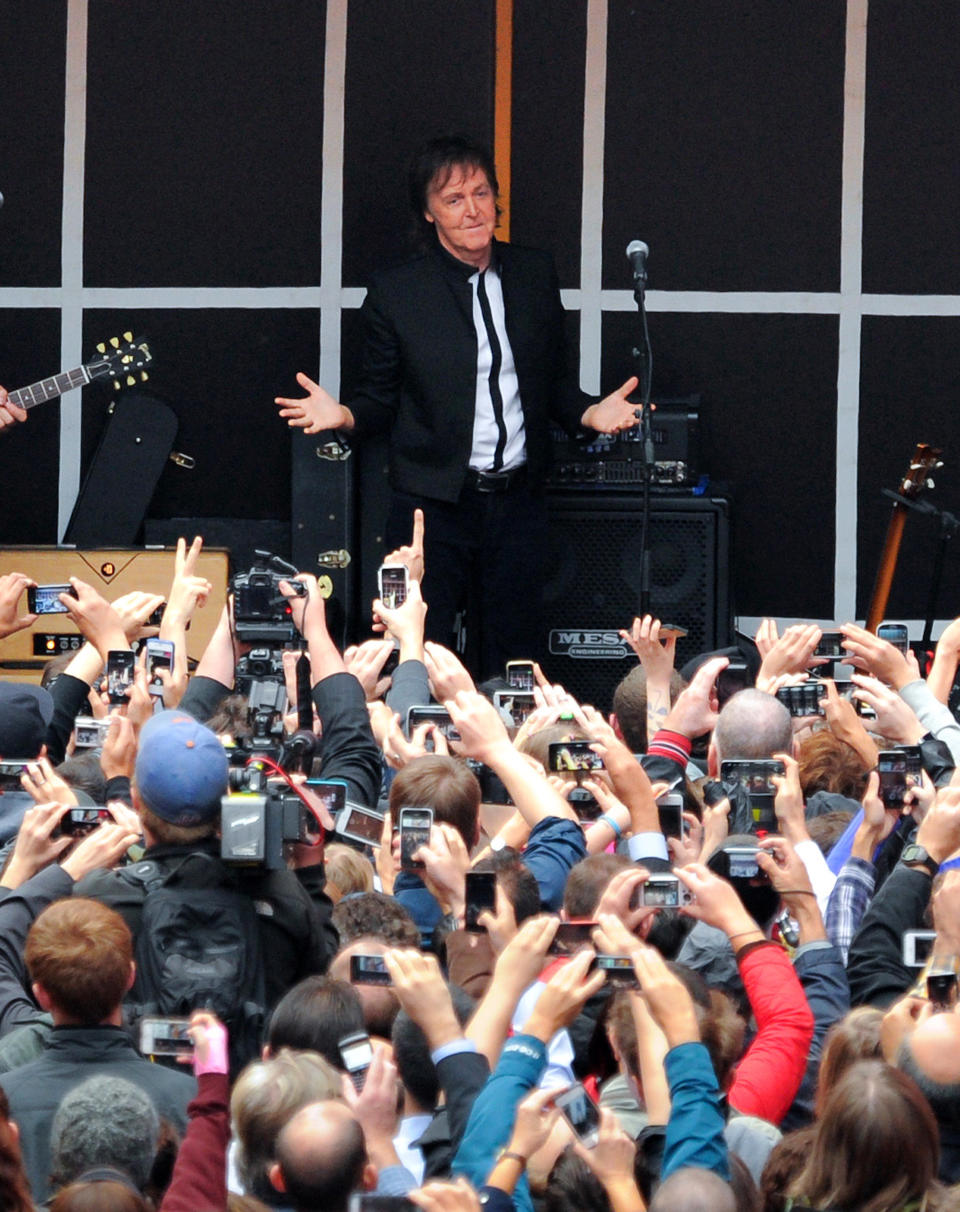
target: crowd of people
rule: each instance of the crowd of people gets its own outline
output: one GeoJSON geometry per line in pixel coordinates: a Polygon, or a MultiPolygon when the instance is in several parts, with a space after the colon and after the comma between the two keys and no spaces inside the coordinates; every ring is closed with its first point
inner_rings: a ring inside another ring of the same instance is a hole
{"type": "MultiPolygon", "coordinates": [[[[417,540],[391,557],[409,565],[409,592],[400,606],[374,602],[375,637],[341,653],[326,627],[324,599],[307,573],[276,586],[302,640],[279,655],[282,685],[265,742],[262,699],[236,693],[237,664],[245,654],[228,603],[195,669],[187,668],[187,627],[212,590],[195,570],[202,543],[179,544],[166,597],[135,591],[111,603],[80,579],[60,599],[85,642],[45,668],[42,685],[0,681],[0,1209],[75,1212],[382,1209],[658,1212],[925,1211],[960,1209],[960,780],[960,725],[946,706],[960,659],[960,619],[945,630],[925,677],[912,656],[854,624],[840,626],[853,694],[825,677],[821,715],[793,716],[776,691],[822,675],[818,626],[763,624],[744,656],[753,683],[720,703],[716,686],[730,655],[704,654],[680,672],[656,618],[637,619],[623,633],[638,659],[608,704],[581,704],[537,667],[534,709],[518,724],[492,698],[505,681],[477,684],[454,652],[425,638],[424,562],[417,540]],[[772,810],[731,773],[735,762],[776,762],[772,810]],[[133,683],[118,704],[105,701],[109,653],[139,650],[133,683]],[[582,741],[603,767],[550,771],[549,752],[582,741]],[[174,644],[173,664],[148,676],[142,639],[156,633],[174,644]],[[431,703],[450,717],[406,728],[408,709],[431,703]],[[77,746],[76,718],[99,720],[97,743],[77,746]],[[876,770],[887,750],[904,751],[893,778],[876,770]],[[309,663],[310,711],[296,696],[304,658],[309,663]],[[352,812],[375,824],[367,839],[343,823],[352,812]],[[347,807],[332,816],[325,790],[334,786],[347,807]],[[682,827],[663,808],[682,795],[682,827]]],[[[37,622],[23,607],[27,575],[0,575],[0,639],[37,622]]]]}

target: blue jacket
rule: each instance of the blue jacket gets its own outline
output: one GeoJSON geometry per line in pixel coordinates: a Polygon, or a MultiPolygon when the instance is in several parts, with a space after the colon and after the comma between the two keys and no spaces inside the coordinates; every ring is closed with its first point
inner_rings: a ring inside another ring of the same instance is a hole
{"type": "Polygon", "coordinates": [[[667,1128],[661,1174],[662,1181],[675,1171],[687,1167],[696,1167],[714,1171],[727,1182],[730,1178],[729,1156],[724,1135],[725,1122],[720,1107],[717,1081],[706,1047],[699,1041],[676,1046],[666,1054],[664,1065],[671,1096],[671,1110],[667,1128]]]}
{"type": "MultiPolygon", "coordinates": [[[[546,1068],[547,1052],[545,1044],[535,1037],[522,1034],[511,1037],[506,1043],[496,1068],[475,1100],[462,1141],[452,1162],[452,1175],[464,1174],[478,1190],[486,1181],[499,1153],[507,1144],[512,1132],[517,1104],[536,1085],[546,1068]]],[[[519,1212],[533,1212],[528,1180],[525,1174],[519,1181],[514,1193],[514,1203],[519,1212]]]]}
{"type": "Polygon", "coordinates": [[[522,856],[523,863],[536,879],[539,887],[542,909],[555,913],[562,907],[565,884],[571,868],[587,856],[584,832],[578,823],[570,819],[550,816],[540,821],[534,826],[522,856]]]}

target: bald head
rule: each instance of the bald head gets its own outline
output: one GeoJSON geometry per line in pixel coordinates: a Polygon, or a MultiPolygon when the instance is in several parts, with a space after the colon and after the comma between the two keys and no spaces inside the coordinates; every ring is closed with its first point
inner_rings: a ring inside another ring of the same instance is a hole
{"type": "Polygon", "coordinates": [[[367,1157],[362,1128],[350,1109],[343,1102],[325,1101],[308,1105],[295,1114],[279,1135],[276,1147],[277,1164],[270,1175],[276,1189],[285,1192],[298,1212],[322,1207],[327,1212],[345,1212],[351,1192],[365,1188],[367,1157]]]}
{"type": "Polygon", "coordinates": [[[773,696],[750,687],[732,696],[720,711],[712,740],[712,746],[716,753],[717,762],[729,759],[768,759],[778,752],[793,753],[793,731],[791,717],[786,707],[773,696]]]}
{"type": "Polygon", "coordinates": [[[960,1015],[949,1013],[932,1014],[908,1038],[904,1046],[910,1051],[917,1066],[929,1080],[940,1085],[960,1084],[960,1015]]]}
{"type": "Polygon", "coordinates": [[[650,1212],[737,1212],[736,1201],[731,1187],[714,1172],[701,1169],[688,1168],[676,1171],[660,1185],[650,1205],[650,1212]]]}

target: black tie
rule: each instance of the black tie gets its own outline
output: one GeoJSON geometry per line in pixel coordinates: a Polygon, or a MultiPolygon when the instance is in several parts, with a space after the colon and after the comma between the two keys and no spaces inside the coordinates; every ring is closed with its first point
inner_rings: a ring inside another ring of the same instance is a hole
{"type": "Polygon", "coordinates": [[[489,388],[498,430],[498,439],[494,455],[493,471],[501,471],[507,435],[503,414],[503,403],[499,381],[502,358],[501,346],[494,324],[489,301],[485,288],[485,270],[479,273],[478,286],[478,298],[491,350],[491,364],[489,376],[489,388]]]}

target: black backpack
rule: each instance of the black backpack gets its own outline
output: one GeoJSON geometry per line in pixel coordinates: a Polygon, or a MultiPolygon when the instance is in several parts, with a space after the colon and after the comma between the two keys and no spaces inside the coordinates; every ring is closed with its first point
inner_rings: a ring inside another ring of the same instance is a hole
{"type": "Polygon", "coordinates": [[[122,869],[126,880],[143,887],[145,894],[135,950],[137,977],[128,999],[128,1009],[135,1022],[144,1016],[188,1016],[196,1009],[211,1009],[229,1030],[231,1070],[232,1074],[257,1055],[265,1014],[264,971],[260,930],[253,899],[241,891],[235,873],[216,856],[196,851],[185,856],[175,867],[166,869],[149,860],[122,869]]]}

